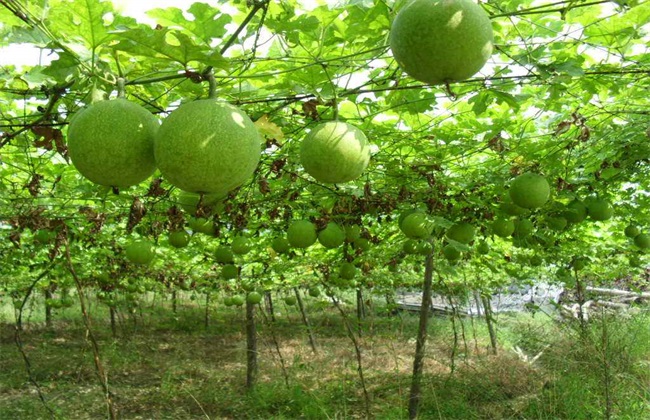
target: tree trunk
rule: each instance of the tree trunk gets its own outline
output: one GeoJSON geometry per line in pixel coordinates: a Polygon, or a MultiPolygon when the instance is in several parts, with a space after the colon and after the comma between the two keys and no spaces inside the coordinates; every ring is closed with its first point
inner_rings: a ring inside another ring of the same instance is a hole
{"type": "Polygon", "coordinates": [[[409,400],[409,419],[413,419],[417,418],[421,394],[421,383],[424,361],[426,340],[427,336],[427,329],[430,312],[432,289],[433,265],[433,253],[426,256],[425,267],[424,280],[420,313],[419,327],[416,342],[416,347],[413,366],[413,372],[409,400]]]}
{"type": "Polygon", "coordinates": [[[358,334],[361,338],[362,334],[362,328],[363,330],[362,321],[365,316],[365,311],[363,297],[362,289],[358,287],[356,291],[357,309],[357,322],[358,334]]]}
{"type": "Polygon", "coordinates": [[[294,287],[294,290],[302,318],[303,322],[307,329],[309,341],[311,347],[313,352],[317,353],[314,336],[304,308],[304,306],[302,298],[297,287],[294,287]]]}
{"type": "Polygon", "coordinates": [[[206,292],[205,306],[204,325],[205,329],[207,330],[209,325],[209,311],[210,297],[210,293],[208,292],[206,292]]]}
{"type": "Polygon", "coordinates": [[[45,318],[46,328],[51,328],[52,326],[52,310],[51,306],[47,304],[47,300],[52,299],[53,295],[51,289],[51,285],[48,285],[48,286],[44,293],[45,293],[46,304],[45,305],[45,318]]]}
{"type": "Polygon", "coordinates": [[[497,355],[497,337],[493,321],[494,321],[492,309],[489,297],[481,295],[481,300],[484,310],[484,315],[490,338],[491,347],[491,351],[493,355],[497,355]]]}
{"type": "Polygon", "coordinates": [[[176,290],[173,290],[172,293],[172,309],[174,314],[176,314],[177,310],[177,294],[176,290]]]}
{"type": "Polygon", "coordinates": [[[265,299],[267,306],[268,312],[272,323],[276,321],[274,311],[273,302],[271,292],[267,291],[265,294],[265,299]]]}
{"type": "Polygon", "coordinates": [[[246,301],[246,327],[247,349],[247,368],[246,387],[249,391],[254,387],[257,379],[258,368],[257,363],[257,339],[255,319],[255,305],[246,301]]]}
{"type": "Polygon", "coordinates": [[[110,322],[112,334],[113,338],[117,338],[116,314],[116,310],[114,306],[110,306],[109,308],[110,314],[110,322]]]}

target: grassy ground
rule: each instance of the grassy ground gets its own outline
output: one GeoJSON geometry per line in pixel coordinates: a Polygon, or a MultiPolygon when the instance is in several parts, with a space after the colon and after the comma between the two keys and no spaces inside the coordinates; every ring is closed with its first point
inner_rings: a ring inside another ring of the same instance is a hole
{"type": "MultiPolygon", "coordinates": [[[[366,418],[363,390],[360,384],[354,347],[346,332],[342,316],[324,300],[306,299],[319,351],[313,354],[296,308],[278,304],[275,323],[271,325],[258,316],[259,382],[252,392],[245,391],[246,366],[244,310],[213,304],[207,329],[204,325],[204,308],[185,297],[174,314],[168,302],[142,302],[134,312],[124,308],[119,312],[117,336],[113,338],[106,308],[94,301],[91,310],[102,357],[121,419],[295,419],[366,418]]],[[[498,356],[489,353],[487,331],[480,319],[456,319],[453,324],[448,316],[431,318],[421,409],[422,419],[582,419],[605,418],[636,419],[650,418],[650,315],[642,313],[628,318],[595,318],[586,330],[580,330],[577,325],[557,322],[544,315],[500,316],[498,324],[500,344],[498,356]]],[[[39,384],[47,405],[60,419],[103,419],[108,415],[79,312],[79,308],[57,309],[53,327],[44,327],[41,302],[31,302],[24,315],[26,324],[20,336],[35,381],[39,384]]],[[[393,314],[380,304],[369,309],[361,325],[362,362],[370,403],[370,417],[380,419],[405,419],[418,316],[407,313],[393,314]]],[[[27,376],[25,363],[14,341],[14,318],[10,303],[5,301],[0,312],[0,419],[38,419],[51,417],[27,376]]],[[[358,333],[352,302],[344,307],[358,333]]]]}

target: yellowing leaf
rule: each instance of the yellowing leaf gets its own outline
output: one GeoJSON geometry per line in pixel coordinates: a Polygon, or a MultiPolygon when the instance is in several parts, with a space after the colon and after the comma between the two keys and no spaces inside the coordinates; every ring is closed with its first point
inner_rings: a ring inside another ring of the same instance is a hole
{"type": "Polygon", "coordinates": [[[269,120],[266,114],[261,117],[254,123],[260,133],[261,134],[267,137],[273,138],[277,140],[281,140],[285,137],[280,127],[276,124],[270,121],[269,120]]]}

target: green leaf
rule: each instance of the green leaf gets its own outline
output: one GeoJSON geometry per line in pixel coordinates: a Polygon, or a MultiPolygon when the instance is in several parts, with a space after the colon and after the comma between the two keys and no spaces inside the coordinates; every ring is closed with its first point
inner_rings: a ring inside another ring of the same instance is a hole
{"type": "Polygon", "coordinates": [[[198,2],[192,4],[187,11],[193,15],[194,19],[188,20],[181,9],[173,7],[164,9],[154,9],[146,13],[153,18],[162,26],[179,27],[184,29],[198,38],[202,40],[205,44],[210,45],[214,38],[221,38],[226,34],[226,30],[225,26],[232,21],[232,18],[207,4],[198,2]]]}
{"type": "Polygon", "coordinates": [[[136,55],[158,59],[166,59],[174,61],[186,66],[193,61],[218,68],[223,68],[227,66],[227,62],[219,52],[209,47],[196,45],[190,37],[180,31],[167,29],[156,30],[140,27],[138,28],[116,32],[119,36],[119,42],[112,48],[136,55]]]}

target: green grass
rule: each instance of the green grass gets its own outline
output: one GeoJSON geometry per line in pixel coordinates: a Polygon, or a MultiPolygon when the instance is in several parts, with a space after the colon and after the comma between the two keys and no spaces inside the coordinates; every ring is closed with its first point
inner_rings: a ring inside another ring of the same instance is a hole
{"type": "MultiPolygon", "coordinates": [[[[213,303],[208,329],[204,328],[204,309],[185,294],[175,314],[171,311],[169,302],[145,300],[136,307],[124,307],[119,311],[117,337],[112,336],[106,307],[93,301],[92,312],[94,327],[120,418],[210,419],[320,419],[365,418],[364,399],[358,376],[354,349],[338,312],[327,303],[305,299],[319,350],[313,355],[297,309],[277,302],[276,321],[271,329],[258,317],[259,382],[253,391],[245,391],[246,360],[242,310],[213,303]],[[284,369],[272,338],[278,343],[284,369]]],[[[431,317],[421,408],[421,419],[577,419],[604,418],[608,407],[612,418],[629,419],[650,418],[650,317],[643,313],[629,318],[595,317],[585,333],[573,322],[558,322],[542,315],[499,316],[499,355],[489,355],[486,329],[481,319],[456,320],[456,335],[448,317],[431,317]],[[530,356],[543,352],[537,361],[528,364],[512,351],[514,345],[530,356]]],[[[30,302],[24,315],[25,329],[20,335],[35,377],[49,406],[61,419],[91,419],[107,417],[105,406],[80,314],[76,307],[55,311],[53,327],[47,329],[44,324],[41,301],[30,302]]],[[[374,419],[405,419],[418,315],[406,313],[392,315],[378,302],[361,324],[364,373],[374,419]]],[[[25,364],[14,342],[13,312],[9,301],[0,306],[0,419],[51,418],[26,375],[25,364]]],[[[351,321],[355,321],[354,305],[345,305],[351,321]]]]}

